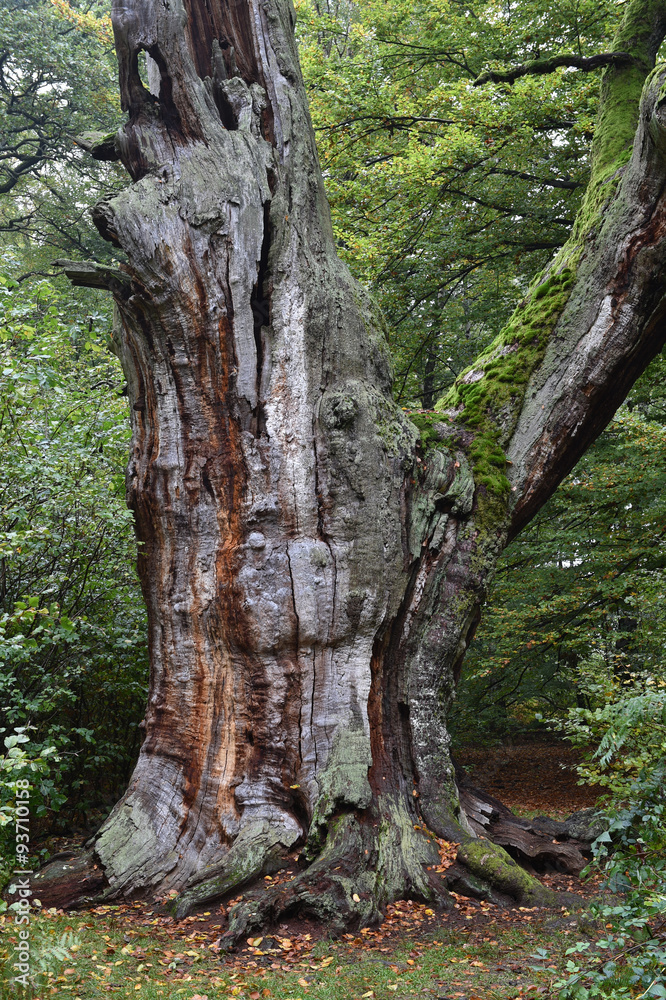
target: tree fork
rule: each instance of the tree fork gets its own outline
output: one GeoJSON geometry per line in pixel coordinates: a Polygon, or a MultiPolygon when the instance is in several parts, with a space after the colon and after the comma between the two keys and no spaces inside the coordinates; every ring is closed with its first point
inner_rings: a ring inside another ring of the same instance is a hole
{"type": "MultiPolygon", "coordinates": [[[[104,898],[177,895],[178,913],[249,885],[251,893],[230,915],[229,940],[295,909],[352,927],[378,919],[389,901],[406,896],[447,903],[431,832],[459,842],[470,890],[545,900],[538,881],[517,873],[508,855],[475,839],[456,785],[444,717],[498,557],[507,541],[533,516],[603,427],[666,338],[663,288],[666,162],[665,69],[649,73],[664,32],[666,5],[631,0],[615,45],[633,59],[605,69],[591,184],[572,238],[530,290],[502,334],[458,380],[431,417],[410,422],[392,400],[390,369],[382,327],[369,299],[337,259],[293,38],[293,14],[288,0],[246,0],[233,4],[176,0],[167,7],[115,0],[113,14],[123,105],[130,118],[114,144],[134,183],[93,212],[100,231],[127,253],[117,337],[130,392],[133,437],[127,484],[140,545],[139,572],[148,610],[151,674],[145,741],[129,788],[89,847],[87,872],[96,871],[94,896],[104,898]],[[299,853],[306,869],[268,894],[252,895],[251,880],[299,853]],[[142,83],[137,59],[145,51],[151,90],[142,83]]],[[[43,903],[63,885],[62,867],[35,880],[43,903]]],[[[91,899],[80,874],[67,882],[70,902],[91,899]]]]}

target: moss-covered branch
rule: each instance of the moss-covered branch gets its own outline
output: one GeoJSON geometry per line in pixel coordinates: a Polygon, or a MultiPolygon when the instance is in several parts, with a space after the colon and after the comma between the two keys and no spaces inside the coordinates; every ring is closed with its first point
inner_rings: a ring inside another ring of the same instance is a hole
{"type": "Polygon", "coordinates": [[[630,53],[615,51],[607,53],[596,54],[590,57],[586,57],[564,54],[545,59],[531,60],[506,70],[490,70],[483,73],[474,81],[474,86],[480,86],[490,82],[513,84],[516,80],[529,75],[546,75],[553,72],[559,68],[574,68],[587,72],[610,66],[627,66],[633,62],[633,57],[630,53]]]}
{"type": "Polygon", "coordinates": [[[592,149],[592,175],[586,200],[595,195],[598,184],[603,183],[621,166],[628,161],[638,122],[640,100],[647,75],[653,69],[659,48],[666,34],[666,2],[662,0],[630,0],[613,43],[613,51],[628,53],[632,60],[623,64],[609,64],[602,77],[600,101],[592,149]]]}
{"type": "MultiPolygon", "coordinates": [[[[570,240],[542,277],[537,279],[505,329],[435,406],[440,418],[450,422],[454,434],[461,426],[474,435],[469,450],[476,483],[498,498],[508,499],[510,489],[504,451],[516,425],[526,386],[542,361],[552,333],[567,304],[577,277],[578,263],[586,235],[602,221],[603,208],[615,192],[620,181],[619,170],[629,159],[638,123],[640,102],[645,82],[654,65],[656,55],[666,32],[666,0],[630,0],[613,43],[613,52],[583,61],[592,69],[592,59],[607,67],[603,76],[599,111],[592,151],[592,176],[570,240]]],[[[503,74],[486,74],[477,80],[498,79],[510,82],[529,72],[548,72],[560,65],[578,65],[564,56],[525,64],[503,74]]]]}

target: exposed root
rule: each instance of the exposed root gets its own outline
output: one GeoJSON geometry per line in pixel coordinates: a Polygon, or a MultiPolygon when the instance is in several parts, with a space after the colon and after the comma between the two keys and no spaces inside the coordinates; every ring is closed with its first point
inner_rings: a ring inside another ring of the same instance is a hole
{"type": "Polygon", "coordinates": [[[460,802],[470,828],[475,835],[483,837],[509,850],[520,860],[538,869],[551,868],[577,875],[587,863],[591,855],[590,844],[600,830],[589,815],[585,823],[582,816],[573,818],[566,822],[558,822],[545,817],[540,817],[530,820],[519,817],[500,801],[472,785],[462,772],[458,771],[456,777],[459,786],[460,802]]]}
{"type": "Polygon", "coordinates": [[[442,880],[427,868],[435,866],[438,858],[434,845],[425,832],[407,828],[399,822],[362,823],[352,814],[347,813],[332,819],[323,851],[303,873],[281,885],[263,888],[248,895],[230,911],[228,930],[222,941],[231,948],[250,932],[275,923],[283,916],[296,913],[323,922],[333,934],[379,923],[389,902],[402,898],[418,899],[441,908],[450,908],[451,901],[442,880]]]}
{"type": "Polygon", "coordinates": [[[545,887],[535,878],[522,868],[517,863],[502,847],[487,840],[470,840],[459,847],[457,861],[466,867],[475,879],[475,886],[480,879],[491,890],[520,904],[531,906],[555,906],[558,901],[557,894],[545,887]]]}
{"type": "Polygon", "coordinates": [[[173,911],[176,918],[181,919],[190,913],[193,908],[219,899],[267,874],[272,874],[285,866],[287,850],[293,842],[293,832],[271,827],[267,821],[263,820],[244,827],[223,859],[199,875],[195,882],[173,902],[173,911]]]}
{"type": "MultiPolygon", "coordinates": [[[[72,909],[82,908],[95,903],[109,884],[101,865],[92,850],[82,852],[68,851],[54,855],[43,868],[30,877],[30,886],[34,899],[39,901],[43,907],[52,907],[72,909]]],[[[13,901],[10,884],[7,894],[7,900],[13,901]]]]}
{"type": "MultiPolygon", "coordinates": [[[[222,941],[230,948],[248,934],[296,913],[323,922],[333,934],[379,923],[389,903],[409,897],[444,909],[451,906],[449,890],[502,905],[554,906],[562,901],[515,861],[503,848],[489,839],[472,837],[452,818],[459,846],[456,863],[442,878],[437,847],[429,830],[415,823],[411,805],[399,797],[384,794],[368,809],[337,812],[320,830],[325,833],[321,850],[300,873],[268,883],[262,877],[283,870],[293,858],[294,831],[271,825],[267,819],[253,822],[244,827],[222,860],[196,875],[169,907],[178,920],[195,908],[245,893],[230,911],[228,929],[222,941]]],[[[93,848],[78,854],[71,852],[56,856],[30,880],[34,895],[45,906],[80,908],[109,899],[111,889],[103,867],[93,848]]],[[[500,829],[515,827],[526,843],[549,840],[556,855],[560,847],[579,847],[568,840],[569,826],[549,821],[522,821],[499,802],[476,798],[474,807],[482,817],[497,816],[500,829]],[[552,844],[560,835],[564,842],[552,844]],[[531,829],[538,822],[543,829],[531,829]]],[[[472,793],[466,787],[460,799],[469,805],[472,793]]],[[[494,828],[491,822],[486,836],[492,837],[494,828]]],[[[307,852],[300,857],[305,866],[307,852]]]]}
{"type": "Polygon", "coordinates": [[[505,894],[493,888],[490,882],[473,875],[464,865],[456,863],[446,871],[445,882],[448,890],[462,896],[489,902],[501,908],[507,908],[515,905],[516,900],[505,894]]]}
{"type": "Polygon", "coordinates": [[[552,906],[560,901],[557,894],[544,887],[533,874],[534,868],[546,868],[578,874],[587,862],[590,854],[590,839],[583,839],[589,832],[598,833],[594,817],[582,814],[562,823],[544,817],[528,820],[517,816],[501,802],[471,784],[464,773],[457,768],[455,777],[459,792],[460,814],[454,815],[444,794],[421,802],[422,813],[431,820],[433,828],[438,835],[460,844],[455,865],[448,870],[445,881],[448,889],[461,894],[507,906],[518,904],[552,906]]]}

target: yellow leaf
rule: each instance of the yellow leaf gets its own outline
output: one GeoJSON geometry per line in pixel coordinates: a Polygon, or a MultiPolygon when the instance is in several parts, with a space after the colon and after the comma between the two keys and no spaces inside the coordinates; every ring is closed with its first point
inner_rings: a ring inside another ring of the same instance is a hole
{"type": "Polygon", "coordinates": [[[360,896],[356,893],[354,893],[352,897],[353,901],[358,903],[359,901],[360,903],[360,896]]]}

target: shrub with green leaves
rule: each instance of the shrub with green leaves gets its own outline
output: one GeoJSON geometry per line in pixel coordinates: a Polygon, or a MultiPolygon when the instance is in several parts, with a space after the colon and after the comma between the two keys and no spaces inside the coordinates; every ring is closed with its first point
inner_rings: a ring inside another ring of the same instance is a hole
{"type": "MultiPolygon", "coordinates": [[[[52,769],[59,762],[54,746],[37,746],[31,744],[30,737],[25,727],[16,727],[10,734],[3,737],[5,753],[0,755],[0,890],[5,886],[15,865],[17,802],[24,800],[17,797],[19,783],[29,782],[29,800],[33,815],[44,811],[46,802],[58,794],[50,777],[52,769]]],[[[6,902],[0,900],[0,913],[7,908],[6,902]]]]}
{"type": "Polygon", "coordinates": [[[581,682],[582,690],[597,698],[597,706],[591,709],[575,707],[570,710],[567,718],[558,724],[571,743],[587,750],[585,759],[578,769],[580,775],[586,782],[607,789],[618,802],[633,793],[635,783],[641,780],[640,776],[655,773],[666,753],[666,679],[650,677],[642,680],[637,679],[628,687],[623,686],[615,677],[609,677],[604,684],[587,680],[581,682]]]}
{"type": "Polygon", "coordinates": [[[589,685],[598,698],[603,693],[604,704],[592,710],[572,709],[563,726],[570,740],[588,748],[586,760],[578,769],[583,779],[606,788],[609,794],[605,809],[609,824],[592,846],[594,859],[588,871],[603,875],[603,897],[592,906],[592,913],[606,930],[599,940],[579,942],[570,949],[569,978],[556,984],[562,1000],[585,1000],[599,996],[621,1000],[627,996],[666,998],[666,682],[653,677],[643,681],[643,687],[618,683],[617,677],[602,693],[599,681],[589,685]]]}
{"type": "Polygon", "coordinates": [[[108,350],[110,318],[103,300],[98,311],[82,310],[83,302],[43,281],[27,293],[6,278],[0,293],[0,726],[29,727],[36,752],[49,745],[58,751],[46,785],[43,779],[39,817],[42,827],[53,827],[53,814],[66,803],[68,822],[90,823],[90,813],[110,806],[128,777],[140,745],[140,722],[146,698],[147,664],[145,613],[134,568],[136,554],[132,520],[124,499],[124,472],[130,427],[120,365],[108,350]]]}
{"type": "Polygon", "coordinates": [[[592,906],[592,913],[606,929],[605,935],[593,942],[579,942],[569,949],[568,978],[555,984],[562,1000],[587,1000],[594,997],[606,997],[618,1000],[635,996],[666,998],[666,765],[663,761],[650,770],[642,770],[632,785],[626,800],[610,809],[610,824],[593,845],[594,859],[590,869],[603,873],[605,896],[592,906]]]}

